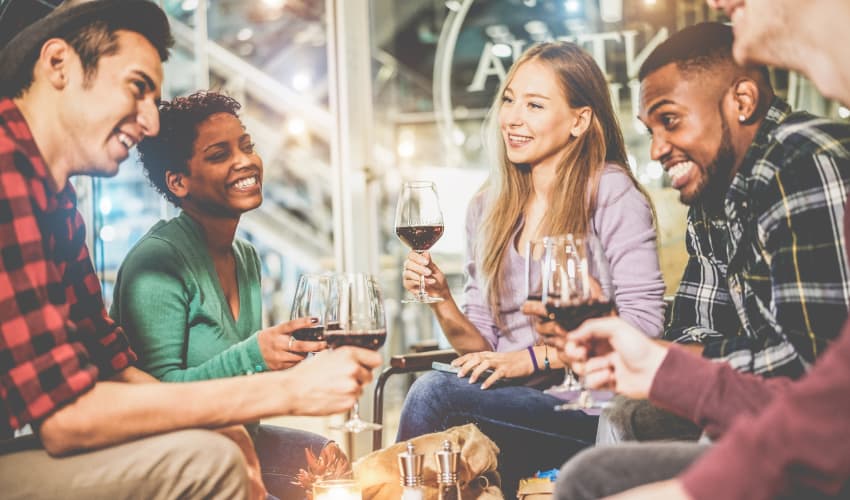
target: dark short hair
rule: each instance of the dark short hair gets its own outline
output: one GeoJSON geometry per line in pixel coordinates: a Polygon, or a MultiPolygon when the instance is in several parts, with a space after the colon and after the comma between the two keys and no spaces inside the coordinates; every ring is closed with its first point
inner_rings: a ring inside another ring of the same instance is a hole
{"type": "MultiPolygon", "coordinates": [[[[638,78],[641,82],[649,75],[659,69],[672,63],[676,64],[679,70],[686,72],[711,70],[724,64],[736,65],[733,55],[734,34],[732,28],[726,24],[715,22],[706,22],[687,27],[672,35],[655,48],[640,67],[638,78]]],[[[769,82],[769,75],[766,67],[762,66],[755,67],[764,78],[765,82],[769,82]]]]}
{"type": "Polygon", "coordinates": [[[66,2],[42,20],[23,30],[20,35],[12,39],[3,50],[0,59],[7,67],[0,69],[0,95],[18,97],[31,86],[34,77],[33,69],[45,41],[51,38],[64,39],[78,54],[87,80],[95,75],[100,58],[118,52],[117,31],[123,30],[135,32],[146,38],[156,50],[161,61],[166,61],[174,42],[166,16],[160,8],[148,0],[97,0],[80,3],[66,2]]]}
{"type": "Polygon", "coordinates": [[[166,171],[189,174],[188,165],[193,153],[198,134],[198,126],[213,114],[226,113],[238,117],[238,111],[241,107],[240,103],[231,97],[211,91],[200,91],[185,97],[177,97],[169,101],[163,101],[160,105],[160,130],[157,136],[144,138],[138,146],[141,161],[147,177],[158,192],[176,206],[180,206],[180,199],[169,190],[166,181],[166,171]]]}

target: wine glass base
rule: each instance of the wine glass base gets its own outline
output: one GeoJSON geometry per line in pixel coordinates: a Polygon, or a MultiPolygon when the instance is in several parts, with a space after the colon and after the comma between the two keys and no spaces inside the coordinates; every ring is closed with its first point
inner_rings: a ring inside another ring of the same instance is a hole
{"type": "Polygon", "coordinates": [[[411,298],[406,298],[401,300],[402,303],[436,303],[441,302],[445,299],[439,297],[423,296],[415,296],[411,298]]]}
{"type": "Polygon", "coordinates": [[[382,425],[357,419],[350,419],[342,424],[329,426],[331,430],[339,430],[352,433],[357,433],[365,431],[374,431],[382,429],[382,425]]]}

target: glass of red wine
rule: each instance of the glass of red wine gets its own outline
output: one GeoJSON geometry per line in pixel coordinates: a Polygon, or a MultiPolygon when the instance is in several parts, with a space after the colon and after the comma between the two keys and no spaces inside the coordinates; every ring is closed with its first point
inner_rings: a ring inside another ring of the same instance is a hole
{"type": "MultiPolygon", "coordinates": [[[[325,340],[332,349],[344,346],[352,346],[376,350],[384,345],[386,338],[386,322],[381,290],[376,280],[371,275],[360,273],[337,275],[338,303],[338,329],[332,330],[328,327],[325,332],[325,340]]],[[[331,428],[356,433],[367,430],[379,430],[381,425],[362,420],[359,415],[359,404],[355,403],[351,411],[351,417],[341,425],[331,428]]]]}
{"type": "MultiPolygon", "coordinates": [[[[563,293],[568,295],[569,291],[563,289],[571,284],[568,278],[571,260],[568,255],[573,251],[575,243],[572,234],[566,235],[548,236],[536,241],[537,247],[534,253],[539,254],[534,261],[536,265],[532,267],[537,269],[540,283],[539,293],[535,299],[546,305],[560,302],[563,293]]],[[[565,380],[560,384],[555,385],[544,391],[548,394],[556,395],[581,389],[577,379],[569,366],[565,366],[565,380]]],[[[550,321],[554,319],[547,306],[547,315],[539,321],[550,321]]],[[[526,265],[532,258],[535,242],[531,242],[529,248],[529,257],[526,265]]],[[[547,337],[543,337],[543,342],[552,345],[547,337]]],[[[529,300],[533,300],[530,295],[529,300]]]]}
{"type": "Polygon", "coordinates": [[[330,330],[338,328],[337,312],[338,302],[336,287],[336,278],[330,274],[303,274],[299,278],[291,309],[290,318],[293,319],[307,317],[313,317],[319,319],[319,323],[309,327],[302,328],[292,332],[292,336],[298,340],[315,341],[323,341],[326,328],[330,330]]]}
{"type": "MultiPolygon", "coordinates": [[[[565,330],[570,331],[575,329],[586,319],[608,315],[615,310],[613,295],[614,288],[608,261],[600,241],[595,235],[591,234],[581,238],[569,235],[546,246],[545,267],[547,271],[544,275],[543,299],[549,318],[557,322],[565,330]]],[[[607,401],[596,401],[593,392],[585,389],[579,379],[580,392],[577,397],[568,399],[567,404],[557,405],[556,410],[579,410],[598,409],[607,406],[607,401]]],[[[572,371],[568,370],[566,383],[546,391],[556,395],[563,390],[574,391],[572,371]]]]}
{"type": "MultiPolygon", "coordinates": [[[[400,240],[417,253],[423,253],[432,247],[442,236],[444,229],[443,218],[435,185],[428,181],[412,181],[404,183],[397,205],[395,224],[396,233],[400,240]]],[[[402,300],[403,303],[417,302],[422,303],[433,303],[442,301],[442,298],[429,296],[426,291],[425,280],[424,276],[420,276],[419,292],[411,298],[402,300]]]]}

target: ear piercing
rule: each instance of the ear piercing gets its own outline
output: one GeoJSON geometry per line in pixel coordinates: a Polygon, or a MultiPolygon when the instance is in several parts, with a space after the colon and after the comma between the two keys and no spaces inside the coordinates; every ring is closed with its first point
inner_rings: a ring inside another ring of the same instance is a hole
{"type": "Polygon", "coordinates": [[[744,123],[747,119],[747,118],[744,114],[740,114],[738,118],[739,122],[744,123]]]}

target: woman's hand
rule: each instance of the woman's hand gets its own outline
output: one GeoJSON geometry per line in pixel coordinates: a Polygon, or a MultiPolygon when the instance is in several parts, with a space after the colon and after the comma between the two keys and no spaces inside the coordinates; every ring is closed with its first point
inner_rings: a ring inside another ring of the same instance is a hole
{"type": "Polygon", "coordinates": [[[490,387],[499,379],[529,376],[535,371],[529,353],[525,350],[512,352],[499,352],[487,351],[465,354],[452,361],[452,365],[460,368],[457,376],[462,377],[469,375],[469,383],[475,383],[487,369],[494,372],[481,384],[481,389],[486,389],[490,387]]]}
{"type": "Polygon", "coordinates": [[[405,289],[414,294],[418,294],[420,287],[420,275],[425,277],[426,292],[432,296],[437,296],[447,300],[450,296],[449,288],[445,276],[436,264],[431,261],[429,252],[424,252],[420,254],[411,250],[408,255],[404,263],[403,280],[403,285],[405,289]]]}
{"type": "Polygon", "coordinates": [[[299,329],[317,326],[319,320],[315,318],[300,318],[267,328],[259,332],[258,341],[260,352],[270,370],[280,370],[290,368],[304,359],[308,353],[322,351],[328,347],[325,341],[301,341],[294,338],[291,334],[299,329]]]}

